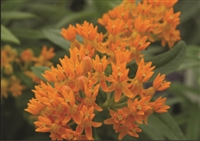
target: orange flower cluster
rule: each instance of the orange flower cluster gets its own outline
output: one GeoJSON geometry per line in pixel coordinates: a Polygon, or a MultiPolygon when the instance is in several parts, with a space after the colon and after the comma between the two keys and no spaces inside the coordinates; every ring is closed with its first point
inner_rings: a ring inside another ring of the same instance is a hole
{"type": "Polygon", "coordinates": [[[134,0],[123,1],[121,5],[108,12],[98,21],[107,29],[107,33],[98,33],[98,27],[86,21],[82,24],[71,25],[66,29],[63,28],[61,33],[66,40],[70,41],[70,57],[65,56],[56,67],[52,66],[50,70],[46,70],[43,75],[48,82],[47,83],[41,82],[33,91],[36,97],[29,100],[28,107],[24,110],[38,117],[38,120],[34,122],[37,132],[50,132],[50,136],[52,140],[93,140],[92,127],[100,127],[103,123],[94,121],[96,112],[100,112],[103,110],[109,110],[111,117],[105,120],[103,124],[112,124],[115,131],[119,133],[119,141],[127,134],[134,137],[138,137],[138,132],[142,132],[138,124],[147,124],[148,117],[154,112],[160,113],[167,112],[169,106],[165,105],[166,98],[160,97],[153,102],[151,100],[156,91],[162,91],[170,87],[170,82],[165,81],[165,75],[158,74],[154,80],[152,86],[144,89],[143,84],[150,79],[154,72],[154,67],[151,62],[145,62],[143,56],[140,52],[146,49],[150,43],[146,40],[154,41],[161,38],[163,43],[168,42],[171,48],[176,39],[165,39],[167,32],[170,32],[170,36],[175,34],[173,29],[175,20],[177,24],[177,16],[172,13],[168,14],[175,2],[168,2],[162,1],[156,2],[145,0],[137,5],[134,0]],[[130,77],[130,71],[126,64],[135,61],[138,66],[134,79],[130,77]],[[169,16],[173,16],[170,21],[173,24],[167,23],[169,16]],[[102,97],[106,95],[106,101],[99,101],[102,97]],[[82,37],[82,41],[76,40],[77,35],[82,37]]]}
{"type": "Polygon", "coordinates": [[[102,18],[98,19],[98,21],[101,25],[105,26],[109,33],[110,34],[115,34],[125,37],[130,40],[139,34],[141,38],[145,36],[146,36],[148,40],[152,42],[160,40],[162,41],[162,46],[165,46],[167,42],[170,48],[174,47],[174,43],[180,40],[180,34],[179,30],[176,30],[177,25],[179,25],[180,21],[180,12],[174,13],[173,7],[174,5],[178,0],[142,0],[142,2],[136,2],[136,0],[123,0],[123,2],[118,6],[104,14],[102,18]]]}
{"type": "Polygon", "coordinates": [[[1,95],[2,97],[7,98],[8,97],[8,93],[10,93],[15,97],[16,97],[22,94],[22,92],[26,87],[26,86],[21,84],[21,80],[15,74],[15,72],[17,72],[17,69],[13,66],[19,66],[20,70],[20,71],[18,69],[18,72],[22,71],[23,71],[23,73],[32,79],[35,83],[39,84],[41,80],[32,72],[31,73],[30,68],[32,65],[36,66],[40,65],[41,66],[51,66],[52,64],[49,60],[56,54],[53,52],[53,48],[50,48],[49,51],[45,45],[42,49],[41,55],[40,53],[39,57],[34,57],[34,54],[31,48],[30,50],[29,48],[21,52],[19,56],[18,53],[18,52],[10,46],[9,45],[5,45],[1,50],[1,65],[2,75],[1,82],[2,86],[1,95]],[[33,63],[34,61],[34,65],[33,63]]]}

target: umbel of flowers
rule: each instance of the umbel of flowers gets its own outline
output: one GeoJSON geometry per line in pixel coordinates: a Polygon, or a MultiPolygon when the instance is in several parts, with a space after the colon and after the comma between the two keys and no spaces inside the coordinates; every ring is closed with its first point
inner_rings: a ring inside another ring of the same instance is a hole
{"type": "Polygon", "coordinates": [[[26,49],[19,53],[16,49],[12,48],[10,45],[6,45],[1,48],[1,70],[2,74],[1,81],[1,97],[6,98],[10,95],[14,97],[20,96],[21,95],[23,90],[27,88],[27,86],[22,83],[20,79],[20,78],[17,77],[15,73],[18,72],[25,74],[27,77],[31,78],[34,83],[39,84],[41,80],[31,71],[30,70],[31,66],[52,66],[52,62],[48,61],[53,58],[55,54],[52,47],[48,50],[49,49],[45,46],[44,45],[39,56],[35,56],[33,50],[29,48],[26,49]]]}
{"type": "Polygon", "coordinates": [[[97,28],[99,27],[85,21],[82,25],[78,24],[74,26],[70,25],[67,29],[63,28],[61,33],[66,40],[70,41],[70,57],[65,56],[56,67],[52,66],[50,70],[46,70],[43,75],[48,82],[43,82],[39,85],[35,86],[35,97],[29,101],[26,111],[39,117],[35,123],[37,132],[50,132],[50,138],[53,140],[93,140],[92,128],[99,128],[103,124],[112,124],[115,132],[119,133],[118,139],[120,140],[127,134],[134,137],[138,137],[138,132],[143,131],[139,128],[139,124],[147,123],[148,117],[154,112],[160,113],[167,112],[169,106],[165,105],[166,98],[160,97],[153,102],[151,100],[156,91],[162,91],[170,87],[170,82],[165,81],[165,74],[158,74],[149,88],[144,88],[143,85],[150,79],[154,72],[154,67],[151,62],[145,62],[143,56],[140,52],[148,47],[151,42],[161,40],[163,47],[167,42],[171,49],[175,42],[180,39],[179,32],[175,29],[179,22],[179,13],[174,14],[172,7],[177,1],[157,1],[145,0],[136,4],[135,0],[124,0],[121,4],[108,12],[104,14],[102,18],[98,20],[107,30],[106,34],[98,33],[97,28]],[[103,111],[101,110],[109,110],[110,117],[100,122],[94,121],[95,113],[103,111]],[[130,77],[131,72],[127,65],[134,60],[137,65],[137,71],[134,77],[130,77]],[[105,101],[98,102],[97,98],[106,96],[105,101]],[[83,38],[82,43],[76,39],[77,34],[83,38]]]}

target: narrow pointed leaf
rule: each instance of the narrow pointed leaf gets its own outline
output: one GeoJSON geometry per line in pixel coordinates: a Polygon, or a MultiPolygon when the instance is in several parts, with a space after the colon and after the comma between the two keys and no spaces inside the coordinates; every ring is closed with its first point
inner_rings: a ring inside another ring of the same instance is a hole
{"type": "Polygon", "coordinates": [[[20,41],[11,33],[9,29],[8,29],[3,25],[1,25],[1,40],[7,42],[11,42],[19,45],[20,43],[20,41]]]}
{"type": "MultiPolygon", "coordinates": [[[[182,63],[183,62],[186,55],[186,45],[184,41],[179,41],[173,48],[166,52],[150,58],[145,58],[145,61],[148,62],[152,62],[152,66],[155,66],[154,73],[150,80],[147,82],[152,82],[154,80],[158,73],[165,74],[169,74],[177,70],[177,69],[182,63]]],[[[137,70],[137,66],[136,63],[132,62],[128,64],[129,69],[130,67],[129,75],[130,77],[134,77],[137,70]]]]}
{"type": "Polygon", "coordinates": [[[148,120],[149,125],[155,128],[158,133],[158,134],[162,134],[163,136],[169,140],[186,140],[186,138],[183,134],[181,130],[176,122],[169,113],[158,114],[156,113],[152,115],[151,115],[148,120]]]}
{"type": "Polygon", "coordinates": [[[49,70],[51,68],[40,66],[34,66],[36,67],[31,67],[31,69],[35,74],[35,75],[41,79],[41,80],[46,81],[47,81],[42,75],[42,73],[43,75],[45,70],[49,70]]]}
{"type": "Polygon", "coordinates": [[[4,20],[16,20],[23,19],[32,18],[36,18],[38,17],[34,14],[26,12],[16,11],[2,11],[1,14],[1,19],[4,20]]]}
{"type": "Polygon", "coordinates": [[[200,114],[198,114],[199,112],[199,105],[197,104],[195,104],[191,106],[190,115],[188,122],[186,133],[186,136],[188,140],[199,140],[200,138],[199,132],[200,130],[200,124],[199,120],[200,118],[200,114]]]}
{"type": "Polygon", "coordinates": [[[146,134],[149,138],[149,139],[156,140],[165,140],[165,138],[159,131],[152,123],[150,123],[147,125],[143,124],[139,126],[142,130],[142,132],[146,134]]]}
{"type": "Polygon", "coordinates": [[[184,41],[179,41],[173,48],[166,52],[151,58],[147,59],[144,60],[148,62],[151,61],[153,66],[157,66],[156,67],[154,71],[154,75],[151,77],[150,81],[153,81],[155,77],[156,77],[158,73],[165,74],[169,74],[175,71],[182,63],[185,57],[186,53],[186,45],[184,41]]]}
{"type": "Polygon", "coordinates": [[[27,76],[22,72],[16,72],[15,75],[21,80],[31,89],[33,88],[34,84],[32,80],[32,79],[27,76]]]}
{"type": "Polygon", "coordinates": [[[61,34],[60,32],[62,31],[58,29],[46,29],[48,30],[44,30],[43,32],[45,36],[48,40],[62,48],[67,51],[68,51],[68,50],[70,46],[70,42],[64,39],[64,38],[61,34]]]}
{"type": "Polygon", "coordinates": [[[74,13],[70,15],[68,15],[62,19],[57,23],[55,27],[60,28],[65,27],[69,24],[74,23],[72,22],[78,20],[82,19],[84,21],[86,18],[94,16],[94,13],[93,12],[83,11],[84,12],[74,13]]]}

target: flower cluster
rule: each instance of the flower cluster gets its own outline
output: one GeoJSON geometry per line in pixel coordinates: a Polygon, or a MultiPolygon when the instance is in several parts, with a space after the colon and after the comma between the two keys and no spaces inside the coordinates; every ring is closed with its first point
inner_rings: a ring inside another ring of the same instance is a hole
{"type": "Polygon", "coordinates": [[[61,33],[66,40],[70,41],[70,57],[65,56],[56,67],[52,66],[50,70],[46,70],[43,75],[48,82],[43,82],[39,85],[35,86],[35,97],[28,102],[28,107],[24,110],[38,117],[37,121],[34,122],[37,132],[50,132],[50,136],[52,140],[93,140],[92,127],[96,128],[102,126],[102,122],[98,122],[94,120],[96,113],[105,110],[109,110],[111,117],[104,120],[104,124],[112,124],[115,131],[119,133],[118,139],[122,139],[127,134],[134,137],[138,137],[138,132],[141,132],[139,124],[147,123],[148,117],[154,112],[160,113],[167,112],[169,106],[165,105],[166,98],[160,97],[153,102],[151,100],[156,91],[162,91],[170,87],[170,82],[165,81],[165,75],[158,74],[154,80],[151,87],[145,89],[144,85],[152,76],[154,72],[154,67],[151,62],[145,62],[143,56],[140,52],[148,47],[150,43],[158,39],[162,40],[162,46],[167,42],[171,48],[179,38],[178,36],[172,40],[168,38],[168,33],[175,35],[175,26],[174,22],[178,23],[178,14],[173,15],[172,7],[176,2],[163,2],[165,1],[156,2],[145,0],[137,5],[134,0],[124,0],[121,5],[106,13],[99,21],[107,30],[105,34],[97,32],[98,27],[86,21],[82,24],[70,25],[67,29],[63,28],[61,33]],[[131,72],[127,65],[134,60],[137,65],[137,71],[134,77],[130,77],[131,72]],[[82,41],[76,40],[77,35],[82,37],[82,41]],[[98,101],[98,98],[102,99],[106,95],[105,101],[98,101]]]}
{"type": "Polygon", "coordinates": [[[176,29],[177,25],[181,24],[180,23],[180,12],[174,13],[173,5],[174,7],[174,5],[178,0],[142,0],[142,2],[136,2],[136,0],[123,0],[123,2],[118,6],[104,14],[102,18],[98,19],[98,21],[101,25],[105,26],[109,33],[110,34],[117,34],[124,37],[129,38],[130,40],[139,34],[141,38],[146,36],[148,40],[152,42],[156,41],[161,40],[162,44],[162,46],[165,46],[167,42],[170,48],[172,48],[173,47],[175,42],[179,40],[180,40],[180,31],[176,29]]]}
{"type": "Polygon", "coordinates": [[[2,97],[7,98],[8,97],[8,93],[10,93],[13,95],[12,96],[16,97],[22,94],[22,91],[27,88],[26,87],[25,85],[22,85],[20,78],[18,78],[15,74],[17,71],[20,72],[22,72],[27,76],[31,78],[36,84],[39,84],[41,80],[30,70],[31,65],[32,66],[38,66],[36,65],[45,66],[51,66],[52,64],[49,60],[56,54],[53,52],[53,48],[50,48],[49,51],[45,45],[42,49],[42,50],[41,54],[38,57],[34,56],[33,50],[29,48],[25,50],[20,53],[17,52],[17,50],[8,45],[5,45],[1,50],[1,67],[2,75],[1,82],[2,86],[1,95],[2,97]],[[19,71],[18,70],[18,69],[21,70],[19,71]]]}

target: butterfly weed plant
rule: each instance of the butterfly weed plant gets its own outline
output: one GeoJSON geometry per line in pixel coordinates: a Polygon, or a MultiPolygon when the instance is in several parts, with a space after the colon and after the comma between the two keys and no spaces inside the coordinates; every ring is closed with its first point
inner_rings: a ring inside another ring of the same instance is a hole
{"type": "Polygon", "coordinates": [[[127,139],[135,139],[139,138],[143,131],[146,132],[156,120],[162,125],[167,124],[171,121],[172,126],[158,128],[162,132],[167,131],[163,135],[162,139],[186,139],[182,132],[168,112],[170,106],[166,104],[167,98],[163,95],[155,97],[156,93],[164,91],[170,88],[171,82],[166,79],[166,75],[176,70],[182,62],[186,51],[184,41],[181,41],[180,32],[177,27],[180,23],[180,18],[181,12],[174,12],[174,6],[178,0],[169,1],[163,0],[158,1],[146,0],[139,1],[133,0],[122,0],[120,4],[115,6],[97,19],[98,26],[86,20],[81,23],[69,24],[68,27],[62,27],[59,33],[59,41],[49,35],[47,30],[43,33],[56,44],[59,45],[63,42],[62,47],[69,52],[63,57],[58,58],[59,63],[53,64],[50,60],[57,55],[53,48],[43,47],[40,55],[36,57],[33,50],[29,48],[23,51],[18,55],[17,51],[13,49],[8,45],[4,46],[1,53],[3,61],[1,67],[5,75],[1,80],[2,86],[2,96],[7,98],[9,93],[16,97],[22,93],[26,86],[20,84],[20,79],[13,75],[13,69],[12,65],[16,65],[20,68],[24,75],[33,81],[35,86],[32,90],[34,96],[29,101],[25,110],[33,116],[35,128],[35,132],[49,133],[50,140],[97,140],[103,132],[98,129],[106,129],[111,127],[114,132],[110,131],[118,140],[127,139]],[[159,43],[162,47],[157,48],[166,48],[167,52],[150,58],[147,53],[153,42],[159,43]],[[104,32],[100,32],[98,28],[104,28],[104,32]],[[171,133],[170,128],[177,132],[171,133]]]}

